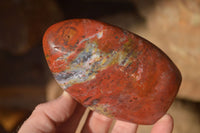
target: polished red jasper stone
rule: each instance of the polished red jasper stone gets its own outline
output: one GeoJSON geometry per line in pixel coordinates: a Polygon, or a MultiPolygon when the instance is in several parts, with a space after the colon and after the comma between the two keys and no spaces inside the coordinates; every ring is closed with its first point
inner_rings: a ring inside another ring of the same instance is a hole
{"type": "Polygon", "coordinates": [[[43,39],[43,45],[44,51],[49,67],[58,83],[61,87],[72,95],[76,100],[92,110],[96,111],[109,117],[140,124],[154,124],[158,119],[164,115],[172,103],[178,91],[181,81],[181,75],[179,71],[172,61],[158,48],[150,42],[135,34],[117,27],[97,21],[88,19],[71,19],[52,25],[46,32],[43,39]]]}

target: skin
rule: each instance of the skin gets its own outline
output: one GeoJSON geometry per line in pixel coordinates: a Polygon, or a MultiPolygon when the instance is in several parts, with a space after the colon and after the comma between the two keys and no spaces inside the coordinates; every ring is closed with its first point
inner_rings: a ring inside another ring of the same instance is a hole
{"type": "MultiPolygon", "coordinates": [[[[73,133],[75,132],[79,122],[85,110],[85,108],[74,100],[73,99],[67,92],[64,92],[60,97],[52,101],[38,105],[32,113],[30,117],[25,121],[19,130],[19,133],[73,133]]],[[[108,132],[112,122],[112,119],[106,117],[95,112],[90,112],[85,124],[82,130],[82,133],[106,133],[108,132]]],[[[166,114],[159,120],[154,124],[151,133],[172,133],[173,127],[173,119],[170,115],[166,114]]],[[[136,124],[117,120],[111,132],[114,133],[119,133],[123,132],[128,133],[136,133],[138,125],[136,124]]]]}

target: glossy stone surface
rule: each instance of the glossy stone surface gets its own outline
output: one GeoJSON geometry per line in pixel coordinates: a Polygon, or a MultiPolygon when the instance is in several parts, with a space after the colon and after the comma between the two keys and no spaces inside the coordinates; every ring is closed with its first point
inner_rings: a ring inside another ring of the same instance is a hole
{"type": "Polygon", "coordinates": [[[43,46],[47,62],[55,78],[61,87],[68,92],[79,102],[93,110],[105,115],[109,117],[140,124],[152,124],[165,114],[173,101],[178,91],[181,81],[181,75],[178,69],[168,57],[158,48],[148,41],[140,37],[139,36],[117,27],[93,20],[85,19],[72,19],[55,24],[48,29],[45,34],[43,40],[43,46]]]}

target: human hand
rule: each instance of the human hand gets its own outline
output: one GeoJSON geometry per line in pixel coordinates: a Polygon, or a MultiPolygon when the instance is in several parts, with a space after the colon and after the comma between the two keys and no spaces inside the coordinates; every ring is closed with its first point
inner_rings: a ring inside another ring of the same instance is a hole
{"type": "MultiPolygon", "coordinates": [[[[85,107],[84,107],[78,103],[66,92],[64,92],[62,96],[52,101],[38,105],[32,113],[30,117],[26,120],[19,130],[19,133],[74,133],[85,110],[85,107]]],[[[112,121],[112,119],[106,117],[100,114],[91,111],[84,126],[82,130],[82,133],[106,133],[109,131],[112,121]]],[[[154,124],[151,133],[172,133],[173,127],[173,120],[171,116],[166,114],[158,121],[154,124]]],[[[136,133],[138,125],[136,124],[117,120],[111,132],[114,133],[136,133]]]]}

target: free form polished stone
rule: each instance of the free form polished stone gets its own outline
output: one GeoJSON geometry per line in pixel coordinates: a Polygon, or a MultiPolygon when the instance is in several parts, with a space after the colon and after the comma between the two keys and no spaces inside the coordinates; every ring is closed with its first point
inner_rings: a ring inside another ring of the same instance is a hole
{"type": "Polygon", "coordinates": [[[88,19],[71,19],[52,25],[46,32],[43,39],[43,46],[45,55],[50,69],[59,85],[65,90],[70,93],[72,97],[85,106],[109,117],[140,124],[152,124],[165,114],[172,103],[178,91],[181,81],[181,75],[179,71],[172,61],[158,48],[148,41],[135,34],[117,27],[104,23],[88,19]]]}

